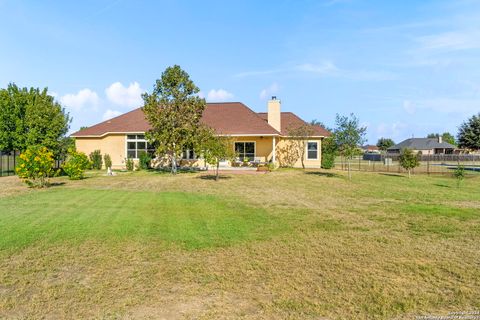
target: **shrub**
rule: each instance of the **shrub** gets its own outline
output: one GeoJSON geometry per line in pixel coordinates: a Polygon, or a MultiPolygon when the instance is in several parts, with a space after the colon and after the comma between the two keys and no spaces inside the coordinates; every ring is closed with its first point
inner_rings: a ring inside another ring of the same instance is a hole
{"type": "Polygon", "coordinates": [[[107,169],[112,167],[112,163],[111,158],[109,154],[105,154],[104,157],[104,162],[105,166],[107,169]]]}
{"type": "Polygon", "coordinates": [[[335,163],[335,157],[337,153],[337,146],[335,143],[334,139],[331,137],[327,137],[322,141],[322,145],[321,146],[322,152],[321,167],[324,169],[330,169],[334,167],[335,163]]]}
{"type": "Polygon", "coordinates": [[[150,168],[150,165],[152,158],[149,153],[142,151],[144,152],[140,152],[139,157],[139,168],[145,170],[150,168]]]}
{"type": "Polygon", "coordinates": [[[133,171],[134,169],[134,162],[131,158],[127,158],[126,161],[126,169],[129,171],[133,171]]]}
{"type": "Polygon", "coordinates": [[[17,174],[25,183],[31,187],[47,187],[49,183],[48,178],[55,175],[53,153],[45,147],[34,146],[36,147],[30,147],[19,156],[18,164],[15,170],[17,174]]]}
{"type": "Polygon", "coordinates": [[[456,179],[457,179],[457,188],[459,188],[461,183],[465,177],[465,170],[463,166],[459,165],[458,165],[453,174],[456,179]]]}
{"type": "Polygon", "coordinates": [[[101,151],[99,150],[95,150],[89,155],[92,166],[92,169],[99,170],[101,170],[102,166],[102,158],[101,151]]]}
{"type": "Polygon", "coordinates": [[[88,158],[84,153],[71,150],[65,162],[62,167],[64,172],[66,173],[71,180],[78,180],[84,178],[84,171],[89,168],[91,164],[88,158]]]}

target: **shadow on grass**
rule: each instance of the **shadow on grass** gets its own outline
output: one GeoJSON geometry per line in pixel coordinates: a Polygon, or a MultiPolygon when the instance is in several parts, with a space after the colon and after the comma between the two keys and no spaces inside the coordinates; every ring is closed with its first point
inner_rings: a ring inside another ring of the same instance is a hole
{"type": "Polygon", "coordinates": [[[343,176],[336,173],[327,172],[315,171],[306,171],[305,173],[310,175],[314,175],[331,178],[343,178],[343,176]]]}
{"type": "Polygon", "coordinates": [[[394,177],[405,178],[406,176],[401,174],[389,173],[378,173],[381,175],[394,177]]]}
{"type": "MultiPolygon", "coordinates": [[[[212,181],[216,180],[216,176],[214,175],[202,175],[197,178],[199,178],[205,180],[214,180],[212,181]]],[[[231,176],[227,176],[219,175],[219,180],[224,180],[231,179],[231,176]]]]}
{"type": "Polygon", "coordinates": [[[441,184],[437,183],[438,184],[433,184],[434,186],[446,188],[453,188],[450,186],[445,184],[441,184]]]}

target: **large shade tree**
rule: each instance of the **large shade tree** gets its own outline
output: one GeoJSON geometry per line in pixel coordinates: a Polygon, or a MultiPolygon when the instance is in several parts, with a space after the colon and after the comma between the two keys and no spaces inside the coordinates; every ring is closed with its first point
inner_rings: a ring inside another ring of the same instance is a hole
{"type": "Polygon", "coordinates": [[[183,151],[195,144],[196,134],[199,128],[202,114],[206,106],[205,99],[198,97],[199,89],[190,78],[190,76],[178,64],[168,68],[162,74],[155,84],[151,94],[145,92],[142,96],[144,101],[143,111],[152,128],[146,135],[147,139],[156,146],[156,154],[162,157],[165,156],[169,158],[171,163],[171,170],[174,175],[177,171],[177,160],[183,151]]]}
{"type": "Polygon", "coordinates": [[[464,148],[476,150],[480,150],[480,114],[473,116],[466,121],[461,124],[457,137],[459,147],[464,148]]]}
{"type": "Polygon", "coordinates": [[[7,151],[23,151],[32,146],[43,146],[54,152],[55,156],[61,154],[67,141],[65,136],[68,130],[71,119],[69,115],[61,105],[54,100],[53,96],[49,95],[47,88],[41,90],[38,88],[20,88],[15,84],[9,84],[6,89],[0,89],[0,150],[7,151]]]}

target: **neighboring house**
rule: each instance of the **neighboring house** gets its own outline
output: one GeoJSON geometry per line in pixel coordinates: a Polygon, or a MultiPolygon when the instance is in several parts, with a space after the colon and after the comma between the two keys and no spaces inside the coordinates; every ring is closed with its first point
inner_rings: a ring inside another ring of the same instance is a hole
{"type": "Polygon", "coordinates": [[[375,145],[365,145],[360,147],[364,153],[380,153],[380,152],[379,148],[375,145]]]}
{"type": "MultiPolygon", "coordinates": [[[[293,139],[288,137],[288,129],[307,124],[292,112],[281,112],[281,102],[274,97],[268,101],[268,113],[256,113],[242,103],[238,102],[214,103],[207,103],[201,121],[215,130],[217,134],[231,137],[234,141],[234,147],[240,161],[245,160],[259,162],[283,162],[288,155],[284,153],[292,151],[293,139]]],[[[139,108],[72,134],[76,141],[77,150],[88,154],[97,149],[101,150],[102,154],[109,154],[112,160],[113,168],[125,168],[125,158],[138,159],[140,151],[153,152],[150,145],[145,139],[145,134],[151,127],[147,121],[142,110],[139,108]]],[[[323,138],[331,134],[321,126],[313,126],[314,134],[304,141],[306,148],[304,163],[306,167],[314,167],[319,168],[321,164],[321,144],[323,138]]],[[[193,151],[186,150],[183,154],[183,164],[198,166],[202,165],[204,161],[199,161],[193,151]]],[[[297,158],[293,166],[300,167],[302,162],[297,158]]]]}
{"type": "Polygon", "coordinates": [[[411,149],[416,153],[421,152],[422,155],[445,154],[453,154],[456,147],[449,143],[443,141],[441,136],[437,138],[413,138],[407,139],[394,146],[390,147],[387,151],[389,153],[400,153],[401,149],[407,148],[411,149]]]}

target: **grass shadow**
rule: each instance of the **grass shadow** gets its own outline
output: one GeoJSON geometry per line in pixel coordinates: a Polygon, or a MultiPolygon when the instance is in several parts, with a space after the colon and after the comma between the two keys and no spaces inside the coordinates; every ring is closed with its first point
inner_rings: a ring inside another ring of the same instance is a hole
{"type": "Polygon", "coordinates": [[[327,172],[315,171],[306,171],[305,174],[314,175],[331,178],[343,178],[343,176],[336,173],[327,172]]]}
{"type": "MultiPolygon", "coordinates": [[[[214,175],[200,175],[198,178],[205,180],[215,180],[216,178],[216,176],[214,175]]],[[[233,178],[231,176],[219,175],[219,180],[225,180],[233,178]]]]}
{"type": "Polygon", "coordinates": [[[437,183],[432,185],[434,185],[434,186],[446,188],[452,188],[451,186],[444,184],[437,183]]]}
{"type": "Polygon", "coordinates": [[[378,173],[381,175],[394,177],[405,178],[406,176],[404,175],[392,173],[378,173]]]}

